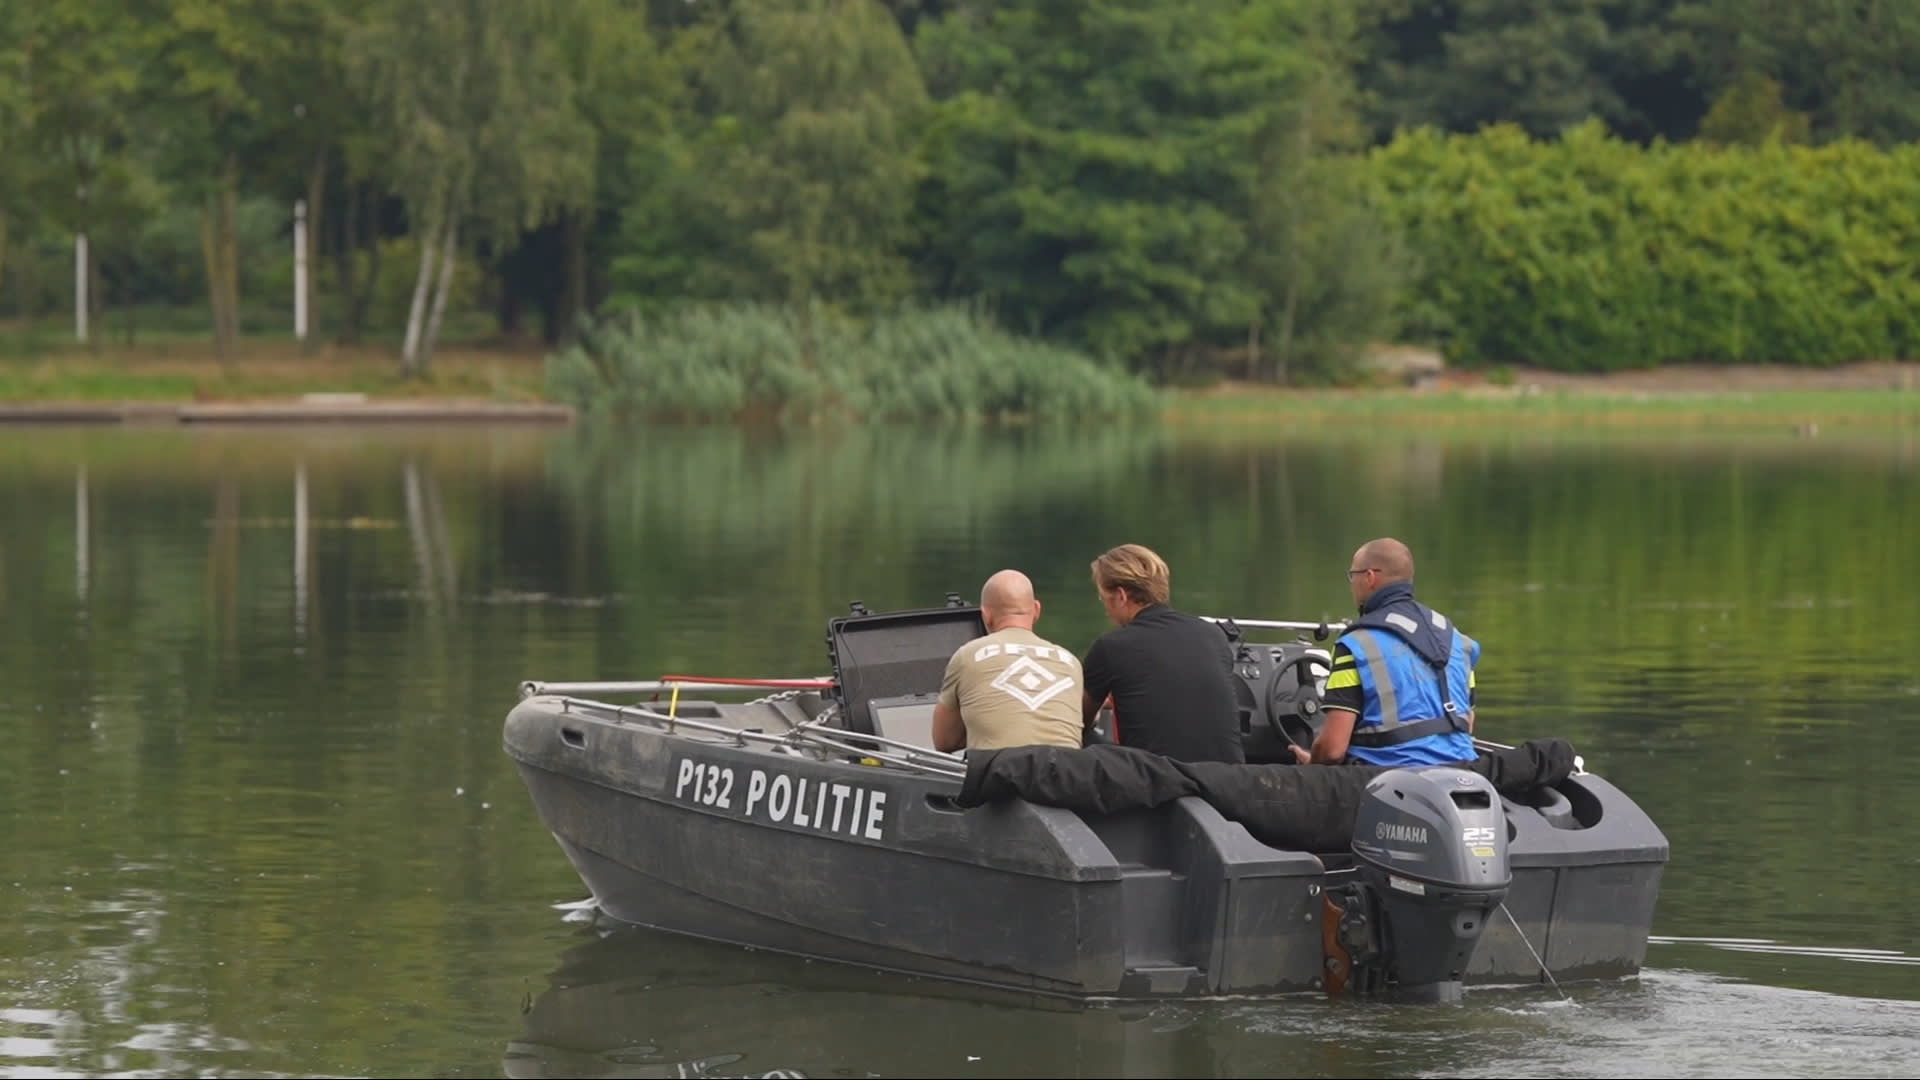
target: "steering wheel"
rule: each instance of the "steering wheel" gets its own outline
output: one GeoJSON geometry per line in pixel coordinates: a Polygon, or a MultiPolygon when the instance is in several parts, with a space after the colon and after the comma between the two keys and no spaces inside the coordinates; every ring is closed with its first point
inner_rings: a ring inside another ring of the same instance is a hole
{"type": "Polygon", "coordinates": [[[1284,742],[1311,751],[1311,737],[1318,734],[1319,726],[1314,721],[1320,714],[1320,703],[1310,665],[1319,662],[1319,658],[1311,654],[1303,654],[1287,662],[1282,670],[1299,669],[1296,675],[1296,687],[1290,694],[1282,695],[1279,674],[1268,684],[1266,716],[1270,727],[1284,742]],[[1281,720],[1284,705],[1285,714],[1301,716],[1309,732],[1309,744],[1302,744],[1281,720]]]}

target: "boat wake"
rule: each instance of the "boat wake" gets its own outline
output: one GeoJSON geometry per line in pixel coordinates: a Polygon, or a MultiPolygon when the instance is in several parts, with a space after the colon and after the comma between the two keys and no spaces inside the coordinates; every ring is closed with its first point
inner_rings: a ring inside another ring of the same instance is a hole
{"type": "Polygon", "coordinates": [[[562,921],[568,923],[593,923],[599,916],[599,907],[597,897],[591,896],[581,900],[552,904],[553,909],[564,912],[562,921]]]}
{"type": "Polygon", "coordinates": [[[1845,960],[1854,962],[1891,965],[1920,966],[1920,956],[1913,956],[1894,950],[1863,948],[1794,945],[1761,938],[1708,937],[1649,935],[1649,945],[1700,945],[1738,952],[1776,954],[1845,960]]]}

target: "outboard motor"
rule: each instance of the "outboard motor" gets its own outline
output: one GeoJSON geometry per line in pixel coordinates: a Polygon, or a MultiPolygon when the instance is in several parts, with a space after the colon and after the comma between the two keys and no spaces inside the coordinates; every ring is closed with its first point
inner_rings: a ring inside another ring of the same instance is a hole
{"type": "Polygon", "coordinates": [[[1508,825],[1492,782],[1478,773],[1451,765],[1386,770],[1369,783],[1354,825],[1355,882],[1328,889],[1323,930],[1330,993],[1349,983],[1355,992],[1425,1002],[1454,1002],[1463,997],[1463,979],[1486,924],[1504,899],[1512,880],[1508,857],[1508,825]]]}

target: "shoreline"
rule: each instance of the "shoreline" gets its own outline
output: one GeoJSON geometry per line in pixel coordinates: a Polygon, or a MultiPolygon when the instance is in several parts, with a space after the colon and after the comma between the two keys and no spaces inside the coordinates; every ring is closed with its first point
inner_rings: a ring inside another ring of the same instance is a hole
{"type": "Polygon", "coordinates": [[[1873,362],[1822,368],[1775,365],[1680,365],[1599,373],[1570,373],[1537,368],[1513,368],[1494,373],[1452,370],[1436,373],[1419,386],[1375,384],[1371,387],[1301,390],[1232,381],[1178,393],[1163,414],[1170,423],[1231,426],[1268,422],[1319,424],[1399,422],[1444,427],[1478,424],[1498,428],[1576,427],[1717,429],[1787,425],[1802,435],[1816,435],[1821,427],[1907,428],[1920,426],[1920,362],[1873,362]]]}
{"type": "MultiPolygon", "coordinates": [[[[1804,436],[1849,428],[1906,430],[1920,427],[1920,392],[1859,389],[1569,392],[1478,394],[1449,390],[1271,390],[1229,396],[1174,390],[1154,421],[1168,426],[1229,431],[1264,425],[1313,427],[1381,425],[1432,429],[1482,427],[1493,429],[1584,428],[1710,429],[1791,427],[1804,436]]],[[[509,402],[411,396],[359,401],[315,401],[298,398],[236,402],[81,401],[0,403],[0,428],[40,426],[187,427],[294,424],[306,427],[355,424],[569,426],[580,422],[576,408],[555,402],[509,402]]]]}
{"type": "MultiPolygon", "coordinates": [[[[1419,386],[1381,380],[1368,387],[1296,388],[1228,380],[1196,388],[1167,389],[1159,421],[1174,425],[1401,422],[1438,425],[1723,427],[1744,424],[1920,426],[1920,362],[1875,362],[1827,368],[1684,365],[1580,375],[1535,368],[1436,372],[1419,386]]],[[[466,423],[575,424],[576,408],[547,398],[538,381],[538,360],[528,354],[474,352],[459,355],[429,384],[368,381],[359,363],[302,365],[264,357],[209,372],[198,364],[102,365],[76,377],[69,394],[0,398],[0,424],[174,425],[256,423],[466,423]],[[160,373],[179,379],[178,387],[130,386],[124,381],[160,373]]]]}
{"type": "Polygon", "coordinates": [[[295,422],[303,423],[384,422],[523,422],[571,424],[577,418],[573,407],[555,403],[503,403],[455,399],[313,400],[303,398],[282,401],[165,403],[159,402],[96,402],[0,403],[0,424],[138,424],[177,425],[219,423],[295,422]]]}

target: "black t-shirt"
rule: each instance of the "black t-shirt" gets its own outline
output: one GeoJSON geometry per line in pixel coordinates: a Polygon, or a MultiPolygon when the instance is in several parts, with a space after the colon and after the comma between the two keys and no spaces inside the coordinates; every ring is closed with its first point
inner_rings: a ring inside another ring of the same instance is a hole
{"type": "Polygon", "coordinates": [[[1113,696],[1115,742],[1183,761],[1245,762],[1238,722],[1231,648],[1220,626],[1157,603],[1141,610],[1132,621],[1097,638],[1081,663],[1086,692],[1096,703],[1113,696]]]}

